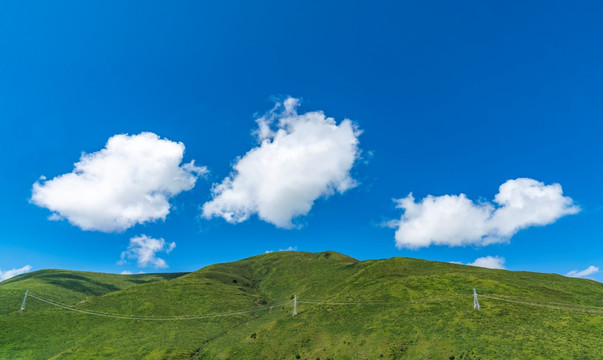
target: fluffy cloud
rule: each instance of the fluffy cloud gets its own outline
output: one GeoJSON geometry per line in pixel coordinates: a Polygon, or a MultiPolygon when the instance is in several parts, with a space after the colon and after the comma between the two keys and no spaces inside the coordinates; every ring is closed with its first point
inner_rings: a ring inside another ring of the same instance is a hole
{"type": "Polygon", "coordinates": [[[468,264],[468,265],[487,268],[492,269],[505,269],[504,265],[505,261],[505,259],[497,256],[493,257],[494,256],[485,256],[487,257],[482,257],[478,258],[473,262],[468,264]]]}
{"type": "Polygon", "coordinates": [[[463,194],[458,195],[428,196],[417,203],[411,194],[404,198],[396,200],[398,208],[405,210],[401,219],[395,222],[397,229],[395,235],[397,248],[409,248],[413,249],[435,245],[461,246],[468,245],[485,245],[507,241],[518,231],[530,226],[540,226],[552,223],[563,216],[576,213],[580,211],[571,198],[563,196],[562,187],[558,184],[546,185],[533,179],[519,178],[514,180],[509,180],[500,186],[498,194],[494,197],[494,203],[484,202],[475,203],[463,194]]]}
{"type": "Polygon", "coordinates": [[[27,265],[21,268],[8,270],[3,272],[0,268],[0,281],[3,281],[18,275],[22,274],[31,270],[31,265],[27,265]]]}
{"type": "Polygon", "coordinates": [[[119,264],[124,264],[128,259],[137,261],[137,265],[144,268],[150,265],[154,266],[156,268],[167,268],[168,266],[164,259],[156,257],[156,253],[161,252],[170,253],[176,246],[175,242],[170,243],[167,247],[164,238],[156,239],[152,238],[145,235],[141,235],[130,239],[128,250],[121,253],[121,259],[119,264]]]}
{"type": "Polygon", "coordinates": [[[571,271],[566,274],[566,276],[579,278],[587,276],[598,272],[599,268],[591,265],[588,268],[581,271],[575,270],[571,271]]]}
{"type": "Polygon", "coordinates": [[[311,209],[315,200],[322,196],[328,196],[336,192],[343,193],[357,184],[349,173],[359,155],[358,140],[360,132],[349,119],[345,119],[338,126],[333,118],[326,117],[321,110],[298,115],[296,111],[298,99],[289,98],[282,103],[279,103],[268,113],[257,120],[258,128],[254,132],[260,144],[248,152],[234,164],[232,173],[219,184],[214,184],[212,191],[212,199],[203,205],[202,214],[204,218],[221,217],[232,224],[246,221],[254,213],[261,219],[282,228],[289,228],[293,226],[292,219],[307,214],[311,209]]]}
{"type": "Polygon", "coordinates": [[[198,176],[207,172],[206,167],[198,167],[192,162],[180,166],[185,148],[183,144],[160,138],[155,134],[147,132],[136,135],[115,135],[109,139],[104,149],[91,154],[83,154],[72,172],[58,176],[51,180],[43,179],[33,185],[31,201],[36,205],[50,209],[54,213],[50,218],[54,220],[65,219],[84,230],[95,230],[107,232],[122,231],[137,224],[165,218],[170,210],[169,199],[179,193],[193,188],[198,176]]]}

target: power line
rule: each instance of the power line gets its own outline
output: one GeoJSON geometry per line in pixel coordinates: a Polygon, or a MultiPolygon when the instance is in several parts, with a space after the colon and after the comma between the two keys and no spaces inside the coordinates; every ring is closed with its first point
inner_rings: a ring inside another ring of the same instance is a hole
{"type": "MultiPolygon", "coordinates": [[[[590,305],[585,305],[565,303],[546,301],[539,301],[539,299],[530,299],[524,298],[520,299],[531,304],[540,304],[549,305],[553,306],[558,305],[562,307],[583,308],[589,310],[596,310],[594,311],[602,310],[603,312],[603,307],[594,306],[590,305]]],[[[479,296],[485,297],[492,298],[492,299],[505,301],[506,300],[512,300],[512,298],[518,299],[519,298],[493,294],[489,294],[483,295],[483,294],[479,296]]]]}
{"type": "Polygon", "coordinates": [[[298,302],[318,304],[318,303],[323,304],[349,305],[358,304],[384,304],[389,302],[387,301],[382,301],[384,300],[379,301],[373,300],[364,300],[364,299],[357,301],[350,300],[346,301],[341,301],[333,300],[335,301],[328,300],[306,299],[307,300],[299,301],[298,299],[298,302]]]}
{"type": "MultiPolygon", "coordinates": [[[[102,312],[78,308],[55,301],[47,299],[38,295],[31,293],[27,290],[22,307],[22,311],[25,305],[25,301],[28,295],[33,298],[53,306],[76,312],[97,316],[129,320],[160,321],[199,320],[220,317],[241,315],[261,311],[269,310],[290,304],[290,301],[276,304],[236,311],[203,315],[199,315],[163,317],[154,317],[134,316],[102,312]]],[[[531,306],[536,306],[560,310],[575,311],[603,314],[603,308],[591,306],[580,305],[561,303],[548,303],[529,301],[521,301],[524,299],[519,299],[515,300],[491,295],[482,295],[480,297],[489,299],[531,306]]],[[[293,316],[298,314],[297,304],[314,305],[371,305],[400,303],[416,303],[409,301],[401,301],[392,302],[380,301],[340,302],[336,301],[298,300],[295,294],[293,301],[293,316]]],[[[480,309],[479,301],[477,299],[477,293],[474,288],[474,309],[480,309]]],[[[423,301],[415,301],[418,303],[426,303],[423,301]]],[[[448,295],[445,299],[449,299],[448,295]]]]}
{"type": "Polygon", "coordinates": [[[373,304],[373,302],[338,302],[318,301],[301,301],[301,300],[297,303],[316,305],[364,305],[373,304]]]}
{"type": "Polygon", "coordinates": [[[76,308],[50,300],[41,297],[31,293],[30,292],[29,296],[45,303],[68,310],[96,316],[132,320],[157,321],[168,321],[191,320],[195,320],[239,315],[265,310],[269,310],[273,308],[283,306],[289,304],[287,303],[276,304],[268,306],[231,312],[219,313],[204,315],[183,316],[175,317],[140,317],[117,314],[104,313],[100,312],[76,308]]]}
{"type": "Polygon", "coordinates": [[[596,313],[603,314],[603,308],[587,307],[579,305],[569,304],[555,303],[559,305],[553,305],[545,303],[539,303],[523,301],[515,300],[508,299],[494,296],[486,295],[480,295],[484,298],[513,303],[525,305],[543,307],[553,309],[573,311],[577,311],[591,313],[596,313]]]}

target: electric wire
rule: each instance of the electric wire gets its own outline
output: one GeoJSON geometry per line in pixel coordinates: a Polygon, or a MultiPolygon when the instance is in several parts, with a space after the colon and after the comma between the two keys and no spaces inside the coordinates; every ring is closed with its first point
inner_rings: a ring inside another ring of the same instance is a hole
{"type": "Polygon", "coordinates": [[[553,309],[573,311],[577,311],[591,313],[596,313],[603,314],[603,309],[599,308],[599,309],[592,307],[581,307],[580,305],[568,304],[563,304],[565,306],[546,304],[548,303],[539,303],[523,301],[513,300],[494,296],[486,295],[480,295],[480,297],[490,299],[507,302],[525,305],[532,306],[543,307],[553,309]]]}
{"type": "MultiPolygon", "coordinates": [[[[30,292],[28,296],[51,305],[68,310],[96,316],[130,320],[155,321],[165,321],[196,320],[239,315],[268,310],[279,307],[289,305],[291,301],[276,304],[236,311],[201,315],[162,317],[154,317],[134,316],[101,312],[97,311],[78,308],[47,299],[30,292]]],[[[562,303],[552,303],[529,301],[517,298],[511,299],[499,296],[495,294],[480,294],[479,297],[494,300],[531,306],[535,306],[553,309],[571,311],[576,311],[599,314],[603,314],[603,308],[592,306],[562,303]]],[[[378,301],[330,301],[308,300],[297,300],[298,304],[313,305],[325,305],[329,306],[346,305],[386,305],[394,302],[378,301]]],[[[454,297],[466,297],[460,294],[450,294],[454,297]]],[[[395,303],[415,303],[411,301],[399,301],[395,303]]],[[[423,301],[415,301],[418,303],[426,303],[423,301]]],[[[441,297],[448,299],[451,297],[441,297]]]]}
{"type": "Polygon", "coordinates": [[[231,312],[219,313],[203,315],[182,316],[170,317],[152,317],[132,316],[117,314],[106,313],[77,308],[54,301],[40,297],[41,296],[29,293],[30,296],[38,300],[54,306],[68,310],[82,313],[90,315],[113,318],[130,320],[153,321],[168,321],[191,320],[207,319],[220,317],[240,315],[264,310],[268,310],[289,304],[285,303],[278,304],[231,312]]]}

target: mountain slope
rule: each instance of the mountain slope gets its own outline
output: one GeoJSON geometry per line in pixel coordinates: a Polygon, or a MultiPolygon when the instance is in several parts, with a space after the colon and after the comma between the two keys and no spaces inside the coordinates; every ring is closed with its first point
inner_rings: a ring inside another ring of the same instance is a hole
{"type": "Polygon", "coordinates": [[[136,359],[185,359],[272,358],[343,359],[406,358],[410,359],[529,358],[556,358],[593,359],[603,352],[603,285],[594,281],[567,278],[558,275],[496,270],[406,258],[359,261],[337,253],[276,252],[229,263],[213,265],[189,274],[157,274],[137,279],[130,276],[101,274],[107,278],[87,282],[84,290],[72,283],[74,272],[53,273],[61,281],[60,290],[48,291],[48,282],[31,282],[41,274],[29,273],[0,284],[0,294],[17,306],[0,314],[0,358],[46,359],[111,358],[136,359]],[[79,310],[135,318],[128,319],[91,315],[54,307],[35,298],[29,299],[25,313],[17,311],[23,295],[5,291],[26,288],[45,299],[55,300],[79,310]],[[473,310],[473,287],[480,293],[481,312],[473,310]],[[298,299],[298,316],[291,316],[294,294],[298,299]]]}
{"type": "Polygon", "coordinates": [[[172,279],[181,276],[187,273],[168,273],[125,275],[109,274],[90,272],[47,269],[28,273],[7,280],[0,283],[0,315],[19,309],[25,290],[30,288],[40,295],[49,297],[58,301],[78,302],[90,296],[99,296],[141,284],[172,279]]]}

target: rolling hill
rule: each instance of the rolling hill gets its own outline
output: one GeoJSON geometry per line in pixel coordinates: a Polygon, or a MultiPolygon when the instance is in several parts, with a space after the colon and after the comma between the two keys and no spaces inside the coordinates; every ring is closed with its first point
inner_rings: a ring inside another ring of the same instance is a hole
{"type": "Polygon", "coordinates": [[[399,257],[383,260],[359,261],[335,252],[310,253],[285,251],[261,255],[231,263],[215,264],[191,273],[164,274],[117,275],[58,270],[44,270],[21,275],[0,283],[0,359],[397,359],[600,359],[603,352],[603,284],[590,280],[567,278],[559,275],[497,270],[399,257]],[[480,293],[481,312],[473,309],[473,287],[480,293]],[[25,312],[18,312],[26,288],[30,291],[25,312]],[[298,315],[292,316],[295,295],[298,315]]]}

